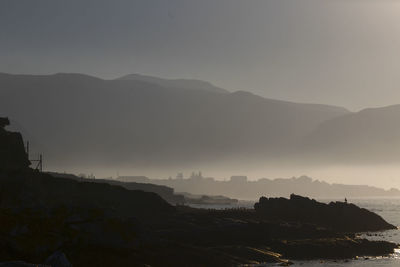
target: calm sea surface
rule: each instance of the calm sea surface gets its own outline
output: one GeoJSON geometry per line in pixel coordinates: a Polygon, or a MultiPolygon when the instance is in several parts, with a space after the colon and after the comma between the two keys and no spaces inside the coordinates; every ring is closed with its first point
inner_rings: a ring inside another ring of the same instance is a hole
{"type": "MultiPolygon", "coordinates": [[[[400,266],[400,250],[399,250],[389,257],[365,258],[364,257],[347,261],[318,261],[296,261],[291,266],[314,267],[318,266],[341,267],[389,267],[400,266]]],[[[400,227],[400,199],[349,199],[350,202],[374,212],[382,216],[385,220],[394,225],[400,227]]],[[[387,231],[370,233],[361,234],[361,236],[371,240],[384,240],[394,242],[400,244],[400,230],[391,230],[387,231]]],[[[252,207],[254,202],[241,202],[236,207],[252,207]]],[[[231,207],[233,206],[224,206],[222,205],[214,207],[219,209],[231,207]]],[[[269,264],[267,265],[258,265],[261,266],[279,266],[274,264],[269,264]]],[[[206,208],[206,206],[198,205],[197,208],[206,208]]],[[[333,200],[318,200],[322,202],[328,202],[333,200]]]]}

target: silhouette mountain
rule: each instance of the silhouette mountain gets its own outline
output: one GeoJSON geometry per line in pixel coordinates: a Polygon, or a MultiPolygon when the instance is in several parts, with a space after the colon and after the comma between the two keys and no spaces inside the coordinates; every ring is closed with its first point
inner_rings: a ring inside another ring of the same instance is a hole
{"type": "Polygon", "coordinates": [[[378,108],[368,108],[356,113],[351,113],[328,120],[320,124],[317,129],[306,138],[302,149],[308,151],[313,158],[316,154],[320,160],[340,162],[366,162],[383,163],[398,162],[400,159],[400,124],[396,122],[400,116],[400,105],[395,105],[391,106],[378,108]]]}
{"type": "Polygon", "coordinates": [[[134,164],[167,164],[176,163],[183,164],[203,160],[209,161],[241,155],[273,157],[283,153],[310,133],[322,122],[349,113],[345,109],[331,106],[310,104],[300,104],[263,98],[253,94],[241,91],[230,93],[211,92],[209,89],[165,87],[155,83],[129,79],[105,80],[81,74],[27,75],[0,74],[0,114],[6,114],[29,131],[29,135],[43,145],[41,151],[46,155],[46,165],[50,167],[64,168],[86,164],[94,166],[112,167],[124,165],[130,167],[134,164]]]}
{"type": "Polygon", "coordinates": [[[189,89],[203,90],[211,92],[220,93],[229,93],[229,91],[215,86],[208,82],[200,80],[190,79],[165,79],[152,76],[143,75],[139,74],[128,74],[117,79],[120,80],[129,80],[146,82],[159,85],[159,86],[171,88],[189,89]]]}

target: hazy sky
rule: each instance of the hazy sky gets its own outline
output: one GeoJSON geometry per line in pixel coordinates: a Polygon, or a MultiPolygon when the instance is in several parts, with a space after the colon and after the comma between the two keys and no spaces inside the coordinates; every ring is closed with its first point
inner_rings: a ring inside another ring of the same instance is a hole
{"type": "Polygon", "coordinates": [[[194,78],[206,80],[231,90],[249,90],[267,97],[296,101],[334,104],[357,110],[366,107],[400,103],[400,1],[368,0],[217,0],[67,0],[0,0],[0,72],[45,74],[59,72],[80,72],[110,78],[130,73],[140,73],[172,78],[194,78]]]}

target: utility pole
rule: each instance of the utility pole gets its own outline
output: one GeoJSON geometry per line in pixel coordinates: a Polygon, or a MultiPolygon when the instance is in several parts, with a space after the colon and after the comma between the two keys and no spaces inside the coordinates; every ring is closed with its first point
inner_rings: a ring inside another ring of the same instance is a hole
{"type": "Polygon", "coordinates": [[[39,171],[42,172],[43,172],[43,158],[42,154],[40,154],[39,159],[39,171]]]}
{"type": "Polygon", "coordinates": [[[29,160],[29,155],[30,157],[29,153],[30,154],[29,148],[30,150],[29,145],[29,141],[27,141],[26,150],[27,156],[29,160]]]}
{"type": "Polygon", "coordinates": [[[43,155],[41,154],[39,154],[39,158],[37,159],[31,159],[30,156],[30,145],[29,141],[27,141],[26,148],[26,153],[29,161],[33,164],[34,162],[37,163],[35,169],[36,170],[40,171],[38,172],[43,172],[43,155]]]}

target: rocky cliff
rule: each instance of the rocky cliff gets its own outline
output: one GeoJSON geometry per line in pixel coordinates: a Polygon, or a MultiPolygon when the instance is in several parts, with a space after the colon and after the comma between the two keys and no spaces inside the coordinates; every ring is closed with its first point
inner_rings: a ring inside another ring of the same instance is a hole
{"type": "Polygon", "coordinates": [[[8,118],[0,118],[0,170],[14,170],[25,169],[29,167],[30,163],[26,154],[22,137],[20,133],[10,132],[4,128],[10,124],[8,118]]]}

